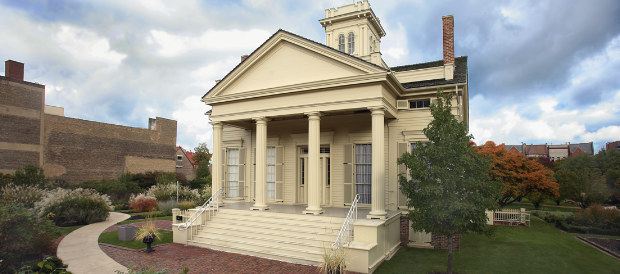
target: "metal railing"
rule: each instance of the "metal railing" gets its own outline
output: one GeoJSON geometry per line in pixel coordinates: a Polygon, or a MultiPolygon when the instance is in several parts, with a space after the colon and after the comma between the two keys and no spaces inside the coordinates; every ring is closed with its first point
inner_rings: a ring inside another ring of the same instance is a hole
{"type": "Polygon", "coordinates": [[[345,245],[349,244],[354,235],[353,234],[354,230],[353,229],[353,225],[357,220],[357,203],[360,198],[359,194],[354,198],[349,211],[345,220],[340,230],[337,238],[335,242],[331,246],[332,250],[338,249],[342,249],[345,245]],[[354,222],[353,220],[354,217],[354,222]]]}
{"type": "MultiPolygon", "coordinates": [[[[195,212],[188,218],[186,222],[180,224],[178,227],[179,231],[186,230],[186,247],[188,244],[188,239],[193,241],[193,235],[195,234],[192,228],[194,224],[198,219],[206,210],[208,213],[208,220],[215,215],[215,211],[219,211],[219,198],[222,193],[224,193],[223,189],[219,189],[201,206],[197,208],[195,212]]],[[[196,230],[202,230],[202,226],[206,225],[206,218],[203,216],[199,225],[197,225],[196,230]]]]}
{"type": "Polygon", "coordinates": [[[505,209],[501,211],[497,211],[493,212],[493,222],[500,222],[505,223],[511,226],[515,225],[517,226],[519,225],[530,226],[530,214],[525,212],[518,209],[505,209]]]}

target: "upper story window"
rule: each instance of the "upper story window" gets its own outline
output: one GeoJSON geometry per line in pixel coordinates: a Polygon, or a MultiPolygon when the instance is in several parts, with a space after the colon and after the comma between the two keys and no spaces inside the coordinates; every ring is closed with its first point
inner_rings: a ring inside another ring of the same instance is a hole
{"type": "Polygon", "coordinates": [[[343,34],[340,34],[338,41],[339,41],[339,50],[343,52],[345,52],[345,38],[343,34]]]}
{"type": "Polygon", "coordinates": [[[410,106],[410,109],[423,108],[428,108],[430,105],[430,100],[421,100],[419,101],[411,101],[409,102],[410,106]]]}
{"type": "Polygon", "coordinates": [[[350,32],[348,36],[348,52],[349,54],[353,54],[355,53],[354,51],[355,47],[355,43],[354,41],[355,37],[354,33],[350,32]]]}
{"type": "Polygon", "coordinates": [[[182,161],[182,156],[181,155],[177,155],[177,159],[178,161],[182,161]]]}

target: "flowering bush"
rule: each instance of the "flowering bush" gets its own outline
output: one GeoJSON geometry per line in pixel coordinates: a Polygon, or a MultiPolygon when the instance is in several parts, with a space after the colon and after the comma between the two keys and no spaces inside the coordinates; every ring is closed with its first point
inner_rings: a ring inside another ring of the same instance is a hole
{"type": "Polygon", "coordinates": [[[141,193],[137,195],[132,194],[129,200],[129,208],[131,209],[135,212],[153,211],[157,206],[157,202],[156,198],[147,194],[146,195],[141,193]]]}
{"type": "Polygon", "coordinates": [[[206,185],[201,189],[199,190],[200,198],[200,200],[198,204],[201,205],[209,199],[212,195],[212,190],[211,186],[207,185],[206,185]]]}
{"type": "MultiPolygon", "coordinates": [[[[177,196],[177,187],[176,183],[170,183],[166,184],[158,184],[151,187],[144,193],[148,196],[155,197],[157,201],[165,201],[173,199],[176,200],[177,196]]],[[[179,194],[178,201],[189,201],[200,202],[201,198],[198,190],[192,189],[186,186],[179,186],[179,194]]]]}
{"type": "Polygon", "coordinates": [[[10,183],[0,188],[0,196],[7,204],[11,204],[23,207],[30,209],[34,208],[36,202],[40,201],[46,195],[46,191],[37,187],[33,186],[19,185],[15,185],[10,183]]]}
{"type": "Polygon", "coordinates": [[[34,209],[37,214],[42,217],[50,215],[55,224],[60,226],[83,225],[103,221],[108,217],[111,210],[111,203],[108,196],[98,194],[95,190],[78,188],[72,190],[57,188],[58,189],[48,191],[41,201],[36,203],[34,209]]]}
{"type": "Polygon", "coordinates": [[[183,201],[179,202],[179,209],[184,210],[186,210],[197,207],[196,206],[196,203],[192,201],[183,201]]]}

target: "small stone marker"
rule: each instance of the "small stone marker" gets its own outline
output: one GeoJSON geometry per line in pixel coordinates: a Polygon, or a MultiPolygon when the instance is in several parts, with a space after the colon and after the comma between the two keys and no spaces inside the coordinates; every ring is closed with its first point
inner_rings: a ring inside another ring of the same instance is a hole
{"type": "Polygon", "coordinates": [[[137,227],[129,225],[124,225],[126,226],[120,226],[118,230],[118,237],[120,241],[131,241],[135,239],[135,236],[137,232],[137,227]]]}

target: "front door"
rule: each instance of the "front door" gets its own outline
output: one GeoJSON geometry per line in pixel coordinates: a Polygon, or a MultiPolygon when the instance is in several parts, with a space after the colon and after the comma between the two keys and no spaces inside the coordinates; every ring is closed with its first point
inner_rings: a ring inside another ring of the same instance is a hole
{"type": "MultiPolygon", "coordinates": [[[[321,205],[330,205],[331,170],[330,149],[328,148],[322,147],[319,156],[319,177],[321,205]]],[[[297,172],[298,170],[297,199],[297,203],[308,203],[308,148],[300,148],[300,155],[298,159],[298,165],[297,172]]]]}

